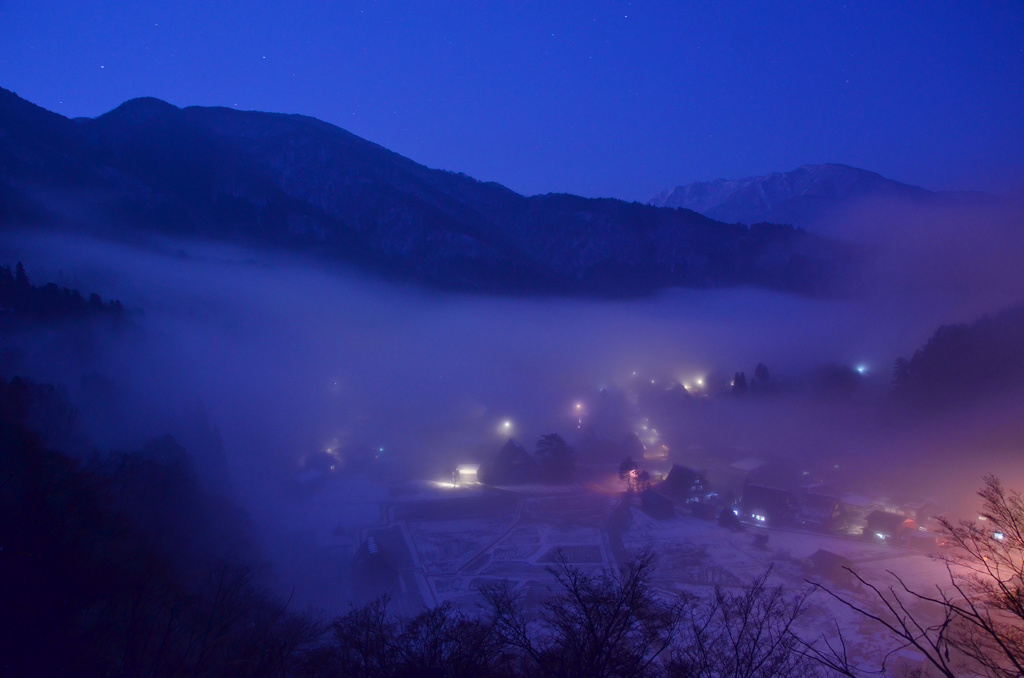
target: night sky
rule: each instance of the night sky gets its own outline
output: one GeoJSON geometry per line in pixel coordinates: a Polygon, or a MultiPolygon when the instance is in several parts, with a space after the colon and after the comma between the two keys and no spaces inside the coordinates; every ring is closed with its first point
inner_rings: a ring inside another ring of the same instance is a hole
{"type": "Polygon", "coordinates": [[[891,178],[936,189],[1016,190],[1024,183],[1024,2],[748,2],[448,2],[382,1],[262,3],[218,0],[134,1],[0,0],[0,85],[41,106],[68,116],[96,116],[135,96],[155,96],[179,106],[212,105],[306,114],[325,120],[425,164],[499,182],[525,194],[562,192],[643,200],[672,185],[719,177],[732,178],[789,170],[806,163],[840,162],[877,171],[891,178]]]}

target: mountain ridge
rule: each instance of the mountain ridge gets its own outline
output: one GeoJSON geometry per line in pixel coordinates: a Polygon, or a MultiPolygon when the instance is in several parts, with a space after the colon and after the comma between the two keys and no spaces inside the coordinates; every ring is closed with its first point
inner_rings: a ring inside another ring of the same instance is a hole
{"type": "Polygon", "coordinates": [[[772,225],[742,226],[723,224],[690,211],[660,209],[638,203],[555,194],[524,197],[499,184],[482,182],[462,174],[429,168],[342,129],[307,116],[191,106],[180,108],[154,98],[135,98],[98,117],[67,119],[0,89],[0,219],[6,229],[25,223],[54,224],[118,238],[165,234],[307,251],[395,278],[447,289],[501,293],[633,296],[671,287],[756,286],[803,294],[827,293],[851,256],[847,248],[797,229],[772,225]]]}
{"type": "Polygon", "coordinates": [[[733,180],[719,179],[682,185],[663,191],[649,200],[648,205],[690,209],[709,217],[730,223],[753,223],[764,221],[793,224],[805,228],[812,228],[833,218],[842,210],[861,201],[884,199],[926,202],[976,195],[964,192],[938,192],[889,179],[875,172],[837,163],[828,163],[819,165],[803,165],[791,171],[733,180]]]}

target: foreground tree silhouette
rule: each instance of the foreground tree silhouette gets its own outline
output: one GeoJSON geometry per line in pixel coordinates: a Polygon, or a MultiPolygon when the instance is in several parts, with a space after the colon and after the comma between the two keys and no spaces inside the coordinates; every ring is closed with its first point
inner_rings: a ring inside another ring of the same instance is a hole
{"type": "Polygon", "coordinates": [[[413,678],[470,678],[476,676],[494,676],[513,675],[494,626],[485,620],[471,619],[447,604],[427,609],[413,617],[400,617],[389,612],[390,599],[385,596],[362,607],[353,609],[331,623],[332,642],[310,655],[308,675],[324,675],[372,678],[392,678],[397,676],[413,678]]]}
{"type": "MultiPolygon", "coordinates": [[[[201,532],[219,519],[198,492],[183,494],[185,502],[172,502],[156,488],[188,488],[174,463],[156,463],[144,452],[98,456],[86,465],[48,446],[28,424],[42,420],[44,429],[51,429],[54,412],[65,418],[61,391],[14,377],[9,383],[0,378],[0,676],[290,676],[300,657],[318,642],[322,631],[312,618],[292,614],[258,584],[248,563],[227,559],[206,548],[188,552],[196,567],[186,570],[160,546],[158,537],[172,530],[152,517],[161,513],[126,510],[139,505],[128,492],[143,480],[141,473],[116,473],[115,469],[143,469],[149,479],[145,499],[175,516],[182,532],[201,532]],[[184,504],[196,504],[195,515],[182,516],[184,504]]],[[[154,447],[167,452],[169,444],[154,447]]]]}
{"type": "Polygon", "coordinates": [[[685,619],[685,599],[668,600],[656,597],[649,584],[653,555],[649,552],[643,552],[632,559],[619,577],[583,571],[571,564],[563,553],[558,553],[554,566],[548,568],[561,589],[545,601],[540,619],[524,613],[521,598],[506,584],[484,591],[496,629],[505,643],[523,654],[527,664],[524,674],[566,677],[645,676],[654,674],[658,658],[676,639],[685,619]]]}
{"type": "Polygon", "coordinates": [[[485,605],[479,616],[469,617],[445,604],[409,618],[390,614],[386,597],[345,614],[332,623],[333,639],[309,653],[305,675],[454,677],[485,676],[618,677],[717,678],[806,678],[834,674],[810,655],[792,628],[804,610],[805,594],[788,595],[781,586],[768,586],[770,569],[743,588],[717,587],[710,599],[654,591],[650,583],[654,555],[646,550],[632,556],[617,576],[605,572],[581,570],[560,553],[549,570],[557,585],[538,610],[530,608],[508,582],[483,590],[485,605]]]}
{"type": "Polygon", "coordinates": [[[716,678],[728,676],[739,678],[809,678],[830,672],[805,653],[803,643],[794,632],[794,625],[805,609],[806,593],[787,595],[782,586],[769,586],[768,581],[771,572],[770,568],[738,592],[717,586],[712,598],[693,607],[689,615],[689,627],[686,641],[679,646],[669,667],[669,675],[681,678],[716,678]]]}
{"type": "MultiPolygon", "coordinates": [[[[987,475],[979,495],[983,501],[980,521],[939,520],[951,550],[938,556],[946,563],[949,583],[924,591],[912,589],[895,573],[889,572],[894,582],[882,587],[850,571],[873,595],[876,604],[870,608],[825,587],[820,587],[836,600],[885,628],[904,647],[913,647],[923,654],[930,665],[944,676],[987,676],[1009,678],[1024,675],[1024,501],[1020,492],[1006,490],[995,476],[987,475]]],[[[820,638],[807,649],[826,665],[846,675],[860,675],[865,669],[852,665],[846,653],[842,633],[834,639],[820,638]]],[[[885,657],[880,672],[886,672],[885,657]]]]}

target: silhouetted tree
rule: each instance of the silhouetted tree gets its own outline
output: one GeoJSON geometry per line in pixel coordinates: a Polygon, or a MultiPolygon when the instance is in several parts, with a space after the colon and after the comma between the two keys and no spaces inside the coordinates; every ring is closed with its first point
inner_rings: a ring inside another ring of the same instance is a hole
{"type": "Polygon", "coordinates": [[[513,484],[537,481],[538,475],[537,465],[534,459],[517,440],[510,438],[490,462],[482,465],[480,471],[481,482],[488,484],[513,484]]]}
{"type": "Polygon", "coordinates": [[[627,483],[627,489],[631,491],[633,489],[632,478],[638,473],[638,464],[631,456],[624,459],[620,464],[618,470],[619,478],[627,483]]]}
{"type": "Polygon", "coordinates": [[[650,488],[652,483],[650,475],[648,472],[639,468],[639,464],[630,457],[628,457],[620,463],[619,470],[619,476],[626,484],[627,492],[642,492],[650,488]]]}
{"type": "MultiPolygon", "coordinates": [[[[946,562],[949,584],[922,591],[910,588],[897,574],[888,571],[893,583],[880,585],[870,581],[848,568],[860,584],[872,594],[874,604],[870,606],[837,591],[817,585],[835,600],[858,613],[889,633],[896,648],[911,646],[923,654],[930,666],[944,676],[983,675],[999,678],[1015,678],[1024,674],[1024,499],[1019,492],[1006,490],[996,477],[988,475],[981,490],[983,522],[938,520],[951,548],[936,556],[946,562]]],[[[844,650],[845,642],[837,625],[835,638],[820,637],[806,644],[809,652],[829,667],[845,675],[854,676],[876,669],[853,666],[844,650]]],[[[884,672],[889,654],[883,656],[880,669],[884,672]]]]}
{"type": "Polygon", "coordinates": [[[688,617],[688,641],[676,648],[668,675],[690,678],[717,678],[721,676],[768,678],[811,678],[822,674],[824,668],[803,653],[804,645],[794,631],[794,624],[805,609],[806,594],[787,595],[783,586],[768,586],[770,568],[738,592],[717,586],[711,599],[691,606],[688,617]]]}
{"type": "Polygon", "coordinates": [[[748,385],[745,373],[741,372],[736,372],[732,382],[731,390],[733,394],[740,395],[745,394],[748,389],[748,385]]]}
{"type": "Polygon", "coordinates": [[[29,280],[24,266],[22,262],[18,261],[16,265],[15,276],[15,285],[22,290],[27,290],[30,286],[29,280]]]}
{"type": "Polygon", "coordinates": [[[335,619],[331,624],[332,638],[327,646],[313,655],[316,675],[333,675],[371,678],[418,677],[456,678],[510,674],[505,665],[501,639],[491,621],[469,618],[446,603],[409,618],[392,615],[388,608],[390,598],[385,596],[335,619]]]}
{"type": "Polygon", "coordinates": [[[910,362],[905,358],[900,357],[895,360],[892,375],[892,385],[895,389],[906,385],[909,380],[911,375],[910,366],[910,362]]]}
{"type": "Polygon", "coordinates": [[[112,302],[108,306],[96,295],[92,295],[88,305],[78,290],[73,290],[50,283],[36,287],[32,286],[22,263],[19,261],[13,274],[8,266],[0,267],[0,307],[11,313],[3,316],[3,321],[8,324],[14,321],[52,321],[76,318],[93,318],[106,316],[118,320],[123,317],[123,308],[119,302],[112,302]]]}
{"type": "Polygon", "coordinates": [[[521,597],[505,584],[484,591],[496,629],[506,644],[522,653],[527,662],[527,674],[566,677],[617,676],[627,677],[655,675],[660,667],[655,662],[676,640],[685,620],[686,597],[667,598],[656,595],[650,588],[650,575],[653,559],[651,552],[643,552],[631,559],[619,576],[584,571],[571,564],[563,554],[558,554],[555,565],[548,568],[560,589],[543,603],[543,613],[539,619],[528,616],[523,610],[521,597]]]}

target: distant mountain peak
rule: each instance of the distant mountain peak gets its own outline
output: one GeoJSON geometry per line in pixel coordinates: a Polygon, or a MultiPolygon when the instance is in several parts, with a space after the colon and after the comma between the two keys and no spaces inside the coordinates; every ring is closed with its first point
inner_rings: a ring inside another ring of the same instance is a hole
{"type": "Polygon", "coordinates": [[[181,110],[174,105],[154,97],[140,97],[126,101],[116,108],[102,115],[99,119],[114,120],[127,120],[142,121],[181,110]]]}
{"type": "Polygon", "coordinates": [[[765,221],[810,226],[829,216],[838,208],[853,201],[881,197],[922,198],[933,194],[926,189],[894,181],[874,172],[837,163],[803,165],[792,171],[734,180],[718,179],[678,186],[660,193],[648,202],[654,206],[690,209],[714,219],[729,222],[757,223],[765,221]]]}

